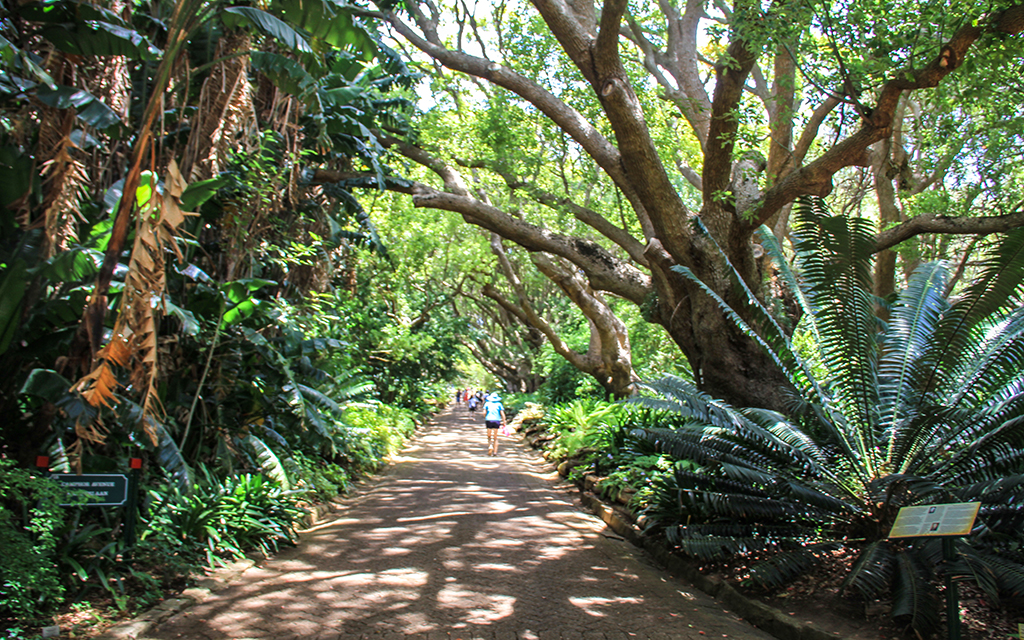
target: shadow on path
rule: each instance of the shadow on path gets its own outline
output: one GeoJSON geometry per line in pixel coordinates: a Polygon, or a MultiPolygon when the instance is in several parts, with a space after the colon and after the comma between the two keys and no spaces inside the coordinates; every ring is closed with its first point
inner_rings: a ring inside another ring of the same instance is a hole
{"type": "Polygon", "coordinates": [[[503,437],[498,457],[487,456],[481,415],[457,409],[443,413],[422,429],[390,469],[365,492],[349,502],[336,519],[303,534],[301,543],[243,574],[236,583],[152,629],[149,638],[268,639],[307,638],[317,640],[381,637],[532,639],[723,638],[763,639],[772,637],[725,613],[719,603],[651,566],[634,547],[615,536],[601,521],[579,510],[548,465],[522,445],[503,437]]]}

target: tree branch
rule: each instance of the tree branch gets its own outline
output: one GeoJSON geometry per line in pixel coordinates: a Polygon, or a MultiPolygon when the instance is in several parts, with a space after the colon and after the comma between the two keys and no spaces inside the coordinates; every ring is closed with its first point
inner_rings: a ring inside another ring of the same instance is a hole
{"type": "Polygon", "coordinates": [[[802,195],[826,196],[833,190],[832,176],[846,166],[869,166],[868,147],[878,141],[891,135],[899,98],[904,92],[934,87],[962,64],[970,47],[986,32],[1000,32],[1014,35],[1024,30],[1024,4],[1018,4],[994,16],[984,24],[975,26],[970,21],[958,30],[928,65],[920,69],[906,70],[884,84],[875,107],[862,122],[862,128],[827,151],[818,159],[806,166],[793,171],[763,195],[756,216],[748,219],[747,226],[752,232],[780,209],[802,195]]]}
{"type": "Polygon", "coordinates": [[[568,211],[578,220],[589,226],[622,248],[635,262],[647,267],[647,261],[644,255],[644,246],[626,231],[616,226],[598,212],[578,204],[568,197],[558,196],[540,188],[535,184],[519,178],[490,162],[459,162],[464,166],[474,168],[485,168],[499,175],[511,190],[523,190],[535,201],[553,209],[568,211]]]}
{"type": "Polygon", "coordinates": [[[875,253],[890,248],[912,237],[925,233],[935,233],[957,235],[980,235],[1010,231],[1024,225],[1024,211],[1020,210],[1024,203],[1019,203],[1011,213],[998,216],[970,218],[921,215],[879,233],[875,239],[875,253]]]}

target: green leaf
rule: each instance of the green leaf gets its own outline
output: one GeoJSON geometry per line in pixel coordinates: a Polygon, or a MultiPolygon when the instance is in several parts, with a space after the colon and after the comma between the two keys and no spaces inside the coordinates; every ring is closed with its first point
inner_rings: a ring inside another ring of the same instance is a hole
{"type": "Polygon", "coordinates": [[[38,267],[31,271],[32,275],[39,275],[53,282],[79,282],[93,277],[99,270],[103,260],[103,254],[98,250],[82,247],[74,247],[56,255],[38,267]]]}
{"type": "Polygon", "coordinates": [[[191,493],[195,484],[194,473],[185,460],[177,444],[163,426],[158,423],[153,423],[158,437],[156,448],[156,460],[159,467],[165,471],[174,482],[176,487],[182,494],[187,495],[191,493]]]}
{"type": "Polygon", "coordinates": [[[38,175],[34,168],[34,161],[31,155],[26,153],[14,145],[0,146],[0,208],[2,208],[3,223],[0,227],[13,230],[15,224],[14,219],[14,213],[9,206],[23,198],[32,191],[34,186],[38,185],[38,175]]]}
{"type": "Polygon", "coordinates": [[[268,445],[256,436],[250,434],[243,439],[247,445],[255,452],[257,461],[264,473],[276,482],[285,490],[290,490],[291,486],[286,471],[279,458],[268,445]]]}
{"type": "Polygon", "coordinates": [[[871,543],[862,550],[853,567],[844,579],[840,589],[854,588],[865,598],[873,598],[888,588],[891,582],[893,573],[893,554],[886,540],[879,540],[871,543]]]}
{"type": "Polygon", "coordinates": [[[279,54],[268,52],[253,52],[250,57],[252,67],[270,80],[277,88],[298,98],[304,102],[315,111],[319,112],[322,108],[315,99],[315,94],[317,86],[316,80],[301,63],[279,54]]]}
{"type": "Polygon", "coordinates": [[[276,39],[290,49],[302,53],[312,54],[313,50],[308,41],[287,23],[268,13],[253,7],[238,6],[225,9],[222,19],[227,27],[237,27],[243,24],[250,24],[263,34],[276,39]]]}
{"type": "Polygon", "coordinates": [[[0,354],[6,352],[21,323],[22,303],[28,282],[28,269],[25,260],[18,259],[3,273],[3,280],[0,284],[0,354]]]}
{"type": "Polygon", "coordinates": [[[226,310],[222,318],[222,324],[227,327],[253,315],[260,304],[258,300],[247,299],[239,303],[233,304],[230,308],[226,310]]]}
{"type": "Polygon", "coordinates": [[[168,311],[182,323],[182,330],[186,335],[195,336],[199,334],[200,328],[199,324],[193,313],[189,310],[181,308],[165,297],[164,305],[168,311]]]}
{"type": "Polygon", "coordinates": [[[155,61],[160,59],[163,53],[145,37],[133,29],[99,20],[86,20],[72,23],[74,28],[70,29],[65,25],[56,25],[42,29],[41,35],[52,42],[57,49],[69,53],[82,56],[124,56],[133,60],[155,61]]]}
{"type": "Polygon", "coordinates": [[[376,43],[367,31],[355,21],[343,3],[326,0],[275,0],[272,7],[281,10],[286,21],[299,27],[310,33],[315,40],[320,40],[332,47],[344,50],[367,61],[373,59],[377,52],[376,43]]]}
{"type": "Polygon", "coordinates": [[[20,390],[20,394],[26,394],[40,397],[48,401],[53,402],[67,394],[72,386],[71,382],[53,370],[37,368],[31,371],[28,377],[20,390]]]}
{"type": "Polygon", "coordinates": [[[924,577],[909,553],[901,553],[896,556],[896,582],[893,594],[892,618],[904,620],[920,634],[926,636],[939,626],[939,615],[936,595],[928,580],[924,577]]]}
{"type": "Polygon", "coordinates": [[[835,543],[823,543],[791,551],[778,553],[767,560],[756,564],[751,567],[750,574],[752,580],[763,586],[770,588],[776,588],[791,582],[795,578],[811,570],[820,561],[813,551],[822,551],[836,548],[840,546],[835,543]]]}
{"type": "Polygon", "coordinates": [[[186,211],[195,212],[207,201],[215,195],[220,188],[226,185],[228,181],[226,177],[218,176],[207,180],[190,183],[185,189],[181,197],[182,208],[186,211]]]}
{"type": "Polygon", "coordinates": [[[226,283],[222,287],[223,294],[229,303],[238,304],[250,298],[251,294],[266,286],[272,286],[277,284],[276,282],[269,280],[253,278],[254,279],[242,279],[226,283]]]}
{"type": "Polygon", "coordinates": [[[122,123],[120,117],[104,103],[87,91],[61,85],[57,85],[54,89],[43,86],[36,87],[36,97],[46,105],[58,109],[64,109],[75,108],[79,119],[85,124],[98,130],[105,131],[122,123]]]}

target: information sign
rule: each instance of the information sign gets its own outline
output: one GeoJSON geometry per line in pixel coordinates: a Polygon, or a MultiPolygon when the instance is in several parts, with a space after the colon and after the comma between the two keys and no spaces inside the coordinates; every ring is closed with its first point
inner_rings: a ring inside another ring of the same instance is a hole
{"type": "Polygon", "coordinates": [[[120,474],[84,474],[80,475],[68,474],[53,474],[49,476],[69,489],[75,489],[83,491],[89,495],[89,500],[85,506],[120,506],[126,502],[128,493],[128,481],[127,476],[120,474]]]}
{"type": "Polygon", "coordinates": [[[969,536],[980,507],[980,502],[969,502],[906,507],[900,508],[888,538],[928,537],[933,536],[969,536]]]}

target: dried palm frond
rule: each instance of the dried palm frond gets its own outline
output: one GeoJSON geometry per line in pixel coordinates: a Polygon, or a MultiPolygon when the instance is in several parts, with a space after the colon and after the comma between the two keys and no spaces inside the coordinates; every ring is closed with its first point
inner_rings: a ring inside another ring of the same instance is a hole
{"type": "Polygon", "coordinates": [[[217,175],[226,162],[230,153],[236,149],[238,134],[249,129],[255,121],[252,93],[248,80],[249,61],[247,56],[237,54],[247,51],[251,48],[251,38],[243,33],[222,38],[218,45],[216,57],[225,59],[217,64],[203,85],[198,106],[184,155],[183,168],[192,180],[206,179],[217,175]]]}
{"type": "Polygon", "coordinates": [[[73,152],[76,146],[68,135],[58,142],[56,154],[41,166],[41,174],[46,177],[46,196],[44,200],[44,222],[47,240],[47,257],[52,257],[55,253],[68,249],[71,244],[77,240],[77,222],[80,217],[80,205],[87,197],[88,173],[85,165],[74,157],[73,152]]]}
{"type": "Polygon", "coordinates": [[[176,165],[172,160],[165,183],[165,192],[161,193],[154,189],[152,197],[145,203],[137,221],[135,240],[112,341],[99,352],[97,366],[74,386],[92,406],[112,406],[116,399],[117,380],[113,369],[114,365],[129,368],[132,389],[142,396],[142,428],[155,445],[159,440],[151,419],[159,421],[164,412],[157,393],[158,361],[158,303],[165,290],[164,250],[173,250],[180,261],[183,257],[176,243],[179,227],[189,214],[180,208],[180,198],[186,185],[176,165]]]}

